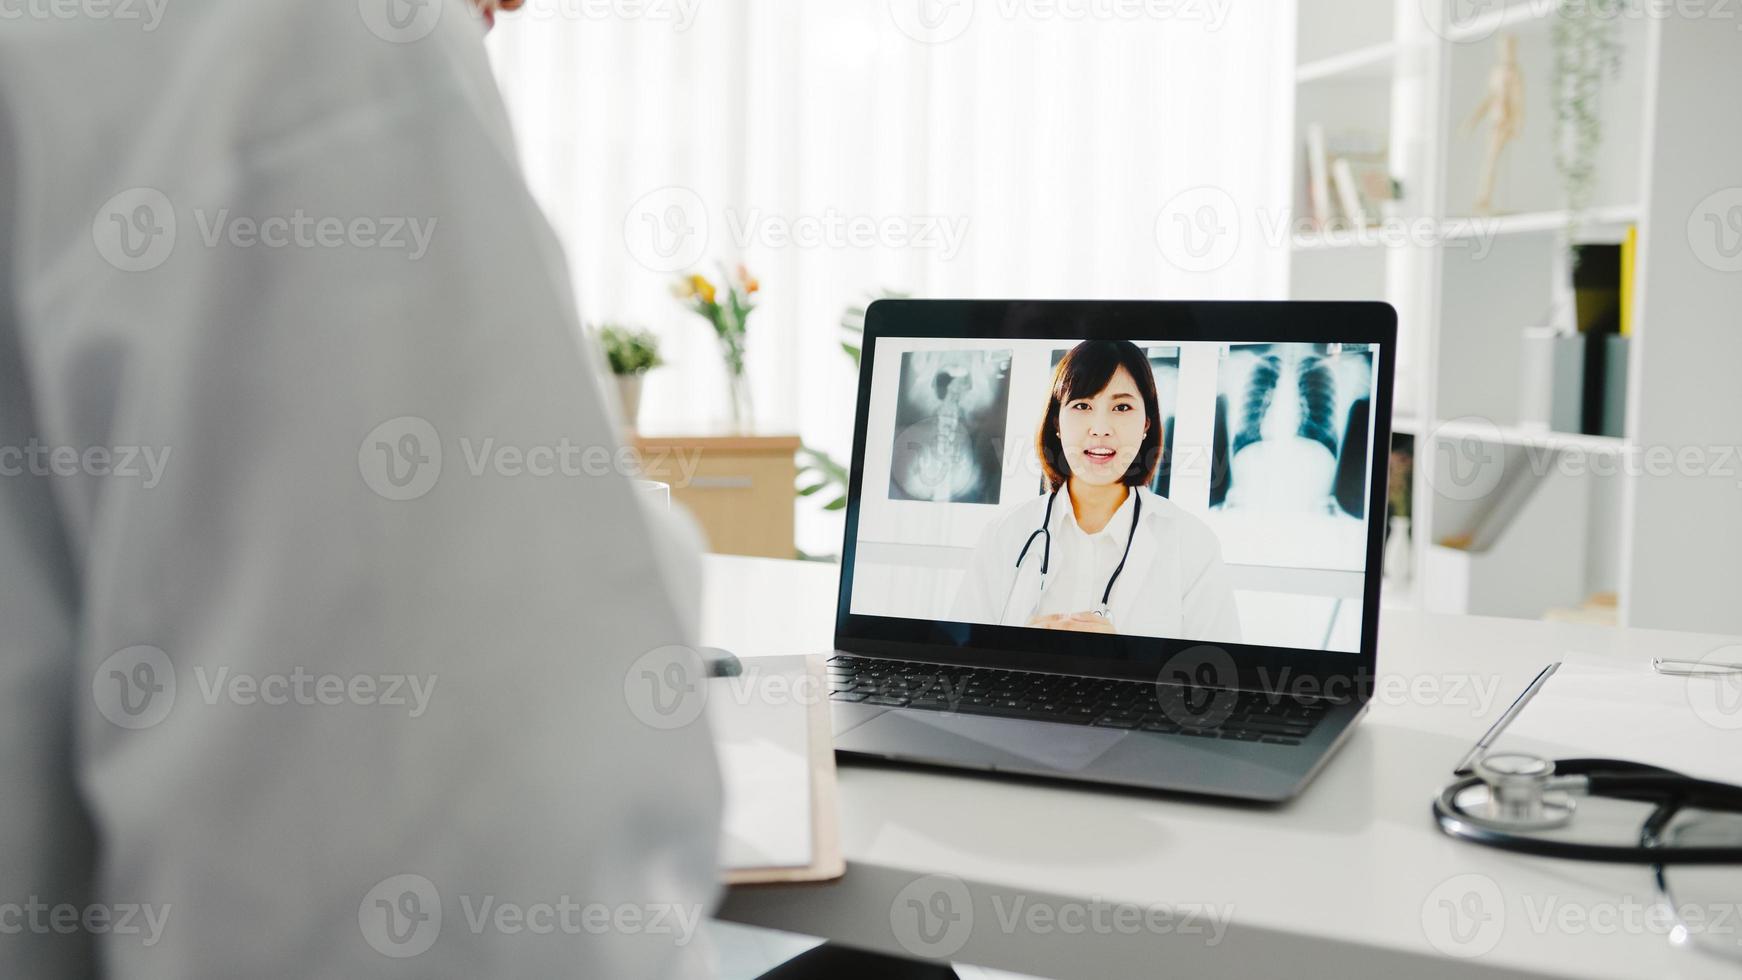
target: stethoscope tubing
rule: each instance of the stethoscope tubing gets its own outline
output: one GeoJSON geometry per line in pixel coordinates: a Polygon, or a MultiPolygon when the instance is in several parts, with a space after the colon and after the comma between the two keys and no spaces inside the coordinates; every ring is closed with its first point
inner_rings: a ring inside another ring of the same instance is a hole
{"type": "MultiPolygon", "coordinates": [[[[1052,537],[1050,529],[1051,517],[1057,497],[1066,484],[1062,483],[1049,494],[1041,526],[1029,536],[1019,554],[1015,567],[1019,571],[1036,538],[1042,538],[1043,546],[1040,571],[1041,579],[1041,590],[1044,594],[1046,577],[1049,573],[1050,559],[1050,549],[1052,537]]],[[[1126,545],[1120,561],[1111,575],[1104,590],[1100,606],[1103,615],[1107,614],[1112,590],[1119,579],[1128,561],[1141,515],[1142,500],[1140,491],[1135,487],[1129,489],[1133,497],[1133,515],[1126,545]]]]}
{"type": "Polygon", "coordinates": [[[1662,865],[1742,864],[1742,846],[1715,847],[1707,846],[1673,847],[1656,843],[1674,815],[1682,809],[1710,809],[1742,813],[1742,787],[1685,776],[1659,767],[1607,759],[1576,759],[1556,762],[1556,773],[1585,776],[1589,785],[1588,795],[1656,804],[1642,829],[1640,844],[1619,846],[1547,839],[1493,827],[1472,818],[1457,805],[1457,797],[1483,781],[1475,775],[1464,777],[1444,787],[1431,808],[1439,828],[1451,837],[1512,853],[1587,862],[1662,865]]]}

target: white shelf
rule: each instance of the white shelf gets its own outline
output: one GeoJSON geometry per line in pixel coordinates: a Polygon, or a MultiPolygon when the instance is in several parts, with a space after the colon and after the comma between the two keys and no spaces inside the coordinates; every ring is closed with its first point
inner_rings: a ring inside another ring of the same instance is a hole
{"type": "Polygon", "coordinates": [[[1296,84],[1332,79],[1385,79],[1389,77],[1394,60],[1401,48],[1397,42],[1389,41],[1360,48],[1299,65],[1296,72],[1296,84]]]}
{"type": "MultiPolygon", "coordinates": [[[[1434,241],[1466,241],[1471,239],[1513,235],[1559,233],[1568,227],[1572,212],[1559,210],[1500,215],[1452,217],[1439,220],[1431,237],[1434,241]]],[[[1412,244],[1422,234],[1405,223],[1397,223],[1304,233],[1291,236],[1291,247],[1298,251],[1371,248],[1412,244]]],[[[1638,222],[1639,208],[1629,205],[1587,209],[1575,237],[1578,242],[1603,241],[1619,242],[1627,226],[1638,222]]]]}
{"type": "MultiPolygon", "coordinates": [[[[1550,211],[1497,215],[1447,218],[1440,221],[1441,237],[1451,241],[1491,235],[1504,235],[1559,232],[1567,227],[1572,216],[1569,210],[1550,211]]],[[[1601,232],[1608,231],[1617,239],[1626,226],[1638,222],[1639,210],[1635,205],[1588,208],[1580,224],[1579,239],[1604,237],[1601,232]]]]}
{"type": "Polygon", "coordinates": [[[1392,422],[1392,434],[1400,434],[1416,435],[1420,430],[1420,424],[1417,418],[1410,416],[1394,416],[1392,422]]]}
{"type": "Polygon", "coordinates": [[[1574,450],[1588,453],[1619,454],[1627,449],[1627,440],[1617,437],[1577,434],[1517,426],[1507,426],[1459,420],[1439,422],[1431,434],[1436,438],[1473,438],[1505,444],[1552,450],[1574,450]]]}

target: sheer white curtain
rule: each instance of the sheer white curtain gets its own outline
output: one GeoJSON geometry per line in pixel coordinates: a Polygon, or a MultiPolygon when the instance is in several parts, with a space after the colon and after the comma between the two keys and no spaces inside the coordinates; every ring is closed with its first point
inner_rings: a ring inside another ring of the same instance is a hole
{"type": "MultiPolygon", "coordinates": [[[[669,296],[678,266],[717,278],[720,266],[748,265],[764,286],[749,337],[749,370],[761,428],[798,432],[807,443],[844,458],[851,442],[855,374],[839,345],[841,312],[875,290],[962,297],[1279,297],[1286,291],[1286,244],[1260,239],[1290,199],[1293,3],[1175,0],[530,0],[526,11],[504,18],[489,43],[535,190],[567,245],[585,319],[643,324],[660,334],[669,366],[648,376],[642,418],[648,429],[698,429],[721,423],[727,403],[724,369],[709,327],[669,296]],[[1190,224],[1201,234],[1223,233],[1222,247],[1207,257],[1182,252],[1167,236],[1190,224]]],[[[821,553],[839,548],[839,525],[816,513],[801,513],[800,546],[821,553]]]]}

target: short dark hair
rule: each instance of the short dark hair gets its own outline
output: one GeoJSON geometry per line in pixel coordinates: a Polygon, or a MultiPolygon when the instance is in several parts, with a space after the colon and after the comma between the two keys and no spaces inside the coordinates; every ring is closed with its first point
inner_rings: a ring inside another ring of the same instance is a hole
{"type": "Polygon", "coordinates": [[[1123,484],[1133,487],[1150,485],[1160,463],[1164,421],[1161,417],[1153,367],[1141,349],[1129,341],[1111,340],[1085,340],[1068,352],[1055,368],[1048,405],[1036,438],[1037,452],[1049,489],[1056,490],[1069,479],[1070,469],[1058,434],[1061,405],[1075,399],[1092,397],[1105,389],[1120,367],[1126,368],[1138,388],[1149,424],[1137,455],[1122,478],[1123,484]]]}

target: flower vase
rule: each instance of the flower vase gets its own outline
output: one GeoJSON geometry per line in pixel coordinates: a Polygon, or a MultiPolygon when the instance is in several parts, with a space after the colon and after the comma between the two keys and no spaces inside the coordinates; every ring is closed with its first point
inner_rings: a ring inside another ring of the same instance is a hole
{"type": "Polygon", "coordinates": [[[730,418],[733,430],[740,433],[747,433],[754,430],[754,412],[748,375],[742,372],[729,373],[730,418]]]}

